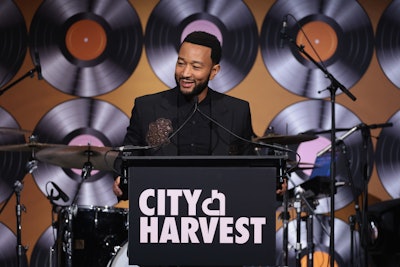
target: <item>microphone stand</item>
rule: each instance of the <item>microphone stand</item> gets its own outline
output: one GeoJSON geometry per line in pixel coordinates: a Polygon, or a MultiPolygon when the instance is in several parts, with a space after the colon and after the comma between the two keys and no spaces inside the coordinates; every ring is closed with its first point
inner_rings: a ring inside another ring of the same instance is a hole
{"type": "Polygon", "coordinates": [[[24,256],[26,252],[26,247],[22,246],[21,229],[22,229],[21,222],[21,212],[26,210],[25,209],[24,205],[21,205],[20,200],[21,192],[23,188],[23,184],[21,181],[17,180],[14,184],[14,189],[16,197],[16,207],[17,225],[16,223],[17,231],[17,248],[16,246],[17,254],[17,265],[18,267],[22,267],[23,261],[24,256]]]}
{"type": "Polygon", "coordinates": [[[304,45],[298,45],[293,38],[292,38],[285,32],[282,37],[286,39],[297,48],[297,50],[309,59],[314,65],[320,69],[331,82],[331,83],[326,89],[330,90],[331,108],[331,134],[330,138],[331,144],[331,154],[330,177],[331,184],[330,185],[331,189],[330,216],[330,248],[329,252],[330,256],[330,266],[334,267],[335,260],[334,227],[335,196],[335,188],[336,166],[336,159],[335,155],[336,151],[336,126],[335,119],[336,121],[335,111],[336,93],[337,89],[341,89],[348,97],[354,101],[356,100],[356,97],[339,82],[335,78],[332,74],[327,71],[324,67],[313,59],[304,49],[304,45]]]}
{"type": "Polygon", "coordinates": [[[2,95],[12,87],[23,80],[28,77],[33,78],[35,72],[38,72],[38,67],[36,67],[32,69],[28,71],[28,72],[6,87],[4,89],[0,90],[0,96],[2,95]]]}

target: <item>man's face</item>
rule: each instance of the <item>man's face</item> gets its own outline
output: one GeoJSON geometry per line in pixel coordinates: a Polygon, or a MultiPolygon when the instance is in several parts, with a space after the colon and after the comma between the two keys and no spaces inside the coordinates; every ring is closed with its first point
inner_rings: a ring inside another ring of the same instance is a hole
{"type": "Polygon", "coordinates": [[[184,95],[191,96],[199,95],[203,92],[206,93],[205,89],[208,87],[208,81],[213,79],[219,70],[219,64],[214,65],[211,59],[211,48],[190,43],[184,42],[180,48],[175,70],[175,80],[181,91],[184,95]]]}

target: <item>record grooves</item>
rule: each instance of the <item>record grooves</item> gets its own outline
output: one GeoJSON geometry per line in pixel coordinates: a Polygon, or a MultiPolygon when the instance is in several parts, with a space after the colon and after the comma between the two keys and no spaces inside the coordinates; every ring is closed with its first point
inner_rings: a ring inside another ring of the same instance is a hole
{"type": "Polygon", "coordinates": [[[169,1],[160,1],[154,9],[149,18],[146,29],[145,40],[146,53],[150,64],[153,70],[163,83],[171,87],[177,86],[174,77],[174,72],[178,49],[181,42],[186,33],[197,30],[207,31],[219,37],[223,47],[223,52],[221,60],[221,72],[210,83],[210,87],[220,92],[224,92],[228,91],[240,83],[245,77],[253,66],[258,50],[258,32],[256,23],[252,14],[246,5],[241,1],[218,0],[208,1],[204,0],[192,1],[184,1],[173,0],[169,1]]]}
{"type": "Polygon", "coordinates": [[[376,32],[376,52],[379,63],[383,71],[389,80],[396,86],[400,89],[400,72],[398,67],[398,63],[400,59],[400,46],[398,41],[398,37],[400,32],[400,19],[399,15],[400,9],[400,1],[392,1],[386,9],[382,15],[379,21],[376,32]]]}
{"type": "MultiPolygon", "coordinates": [[[[330,27],[337,35],[336,49],[331,57],[322,61],[328,70],[339,82],[349,89],[361,78],[369,66],[373,53],[374,46],[373,39],[373,29],[368,16],[357,1],[340,0],[336,1],[325,1],[309,0],[297,2],[278,0],[271,8],[263,21],[260,36],[261,53],[266,67],[272,76],[282,87],[295,94],[310,98],[322,98],[329,97],[329,90],[319,93],[330,85],[330,81],[321,70],[302,56],[295,45],[286,40],[282,43],[281,32],[283,17],[287,16],[287,34],[294,40],[302,34],[300,27],[306,27],[309,22],[321,22],[330,27]]],[[[311,51],[309,42],[296,45],[304,45],[307,52],[311,51]]],[[[318,49],[319,41],[317,37],[313,42],[313,46],[318,49]]],[[[314,34],[324,36],[327,32],[311,32],[314,34]]],[[[336,94],[343,93],[337,89],[336,94]]],[[[313,57],[318,63],[319,59],[313,57]]]]}
{"type": "Polygon", "coordinates": [[[10,230],[7,226],[0,222],[0,262],[2,267],[24,267],[28,266],[28,263],[27,258],[25,254],[22,255],[20,265],[17,264],[17,254],[16,250],[17,244],[17,238],[11,229],[10,230]]]}
{"type": "Polygon", "coordinates": [[[400,128],[400,111],[398,111],[387,121],[393,123],[393,127],[383,128],[381,131],[377,143],[375,156],[376,160],[377,171],[381,182],[383,186],[389,194],[393,199],[400,198],[399,171],[400,173],[400,140],[399,136],[400,128]]]}
{"type": "MultiPolygon", "coordinates": [[[[12,194],[14,190],[14,184],[16,180],[22,180],[26,174],[25,167],[28,162],[29,158],[29,153],[13,151],[0,151],[0,202],[2,202],[8,198],[12,194]]],[[[0,146],[18,144],[25,144],[25,139],[24,135],[4,132],[0,131],[0,146]]],[[[5,110],[0,107],[0,128],[9,128],[18,129],[20,128],[16,120],[5,110]]]]}
{"type": "Polygon", "coordinates": [[[0,23],[1,27],[0,36],[1,41],[0,44],[0,88],[6,84],[15,76],[22,64],[26,54],[28,40],[28,36],[24,18],[19,9],[13,1],[0,1],[0,23]]]}
{"type": "MultiPolygon", "coordinates": [[[[335,244],[335,266],[345,267],[351,262],[352,257],[351,253],[351,235],[349,226],[345,222],[338,218],[334,218],[335,240],[341,240],[335,244]]],[[[313,240],[312,240],[314,247],[314,266],[326,266],[325,264],[317,265],[318,261],[317,257],[319,252],[326,255],[324,263],[326,263],[329,256],[329,245],[330,217],[323,215],[315,215],[313,218],[313,240]],[[327,229],[328,233],[323,230],[327,229]]],[[[296,266],[296,253],[295,249],[297,242],[297,231],[300,231],[301,254],[299,258],[303,259],[308,257],[309,244],[307,240],[307,235],[308,235],[306,222],[303,219],[300,224],[300,229],[297,229],[297,224],[296,220],[293,220],[288,223],[288,245],[289,249],[288,258],[288,266],[296,266]]],[[[281,266],[282,257],[283,257],[282,251],[283,239],[283,228],[281,228],[277,231],[276,238],[276,253],[277,257],[276,260],[277,266],[281,266]]],[[[359,237],[357,232],[354,232],[354,243],[359,247],[359,237]]],[[[302,263],[301,266],[305,266],[302,263]]]]}
{"type": "MultiPolygon", "coordinates": [[[[128,126],[129,120],[127,116],[120,110],[114,106],[104,101],[91,99],[82,98],[67,101],[58,105],[48,112],[39,122],[35,128],[34,133],[38,138],[38,142],[52,144],[86,146],[88,142],[95,146],[115,147],[122,144],[124,136],[124,130],[128,126]],[[83,143],[77,144],[71,144],[75,140],[79,140],[83,143]]],[[[33,173],[34,180],[39,187],[43,194],[48,195],[48,183],[53,182],[59,186],[70,198],[66,204],[62,199],[56,201],[57,204],[63,206],[71,203],[78,190],[79,183],[83,182],[79,192],[76,204],[86,205],[110,206],[115,204],[117,200],[112,191],[113,175],[112,168],[114,162],[106,162],[110,167],[110,171],[103,170],[97,171],[95,167],[90,177],[83,181],[81,175],[81,171],[87,159],[82,157],[81,165],[75,167],[77,170],[67,168],[46,162],[39,162],[37,168],[33,173]]],[[[54,152],[54,158],[63,157],[56,162],[74,162],[78,154],[74,151],[64,150],[63,156],[58,153],[56,148],[50,149],[48,153],[54,152]]]]}
{"type": "Polygon", "coordinates": [[[67,1],[58,0],[54,1],[44,1],[34,15],[30,28],[31,37],[30,42],[32,59],[36,53],[40,56],[43,78],[56,88],[68,94],[84,97],[96,96],[110,92],[119,86],[129,78],[137,66],[141,55],[143,44],[143,33],[139,18],[135,10],[128,1],[98,1],[81,0],[67,1]]]}
{"type": "MultiPolygon", "coordinates": [[[[317,153],[330,144],[331,116],[331,106],[329,101],[319,100],[307,100],[290,105],[281,111],[270,123],[267,128],[273,127],[275,133],[282,135],[296,135],[302,133],[324,132],[326,133],[315,134],[319,137],[315,140],[294,145],[289,145],[289,148],[299,153],[303,152],[301,162],[308,162],[313,164],[317,153]],[[322,148],[319,144],[323,144],[322,148]]],[[[342,208],[353,201],[354,198],[352,188],[349,184],[353,184],[356,194],[360,194],[364,186],[363,180],[365,179],[363,170],[365,161],[373,162],[373,153],[372,142],[370,138],[365,142],[369,145],[367,151],[364,150],[363,139],[361,130],[357,130],[344,139],[340,146],[338,144],[336,181],[345,182],[344,186],[337,187],[335,198],[335,210],[342,208]],[[347,161],[351,162],[347,168],[347,161]]],[[[355,126],[361,123],[360,119],[349,110],[340,104],[336,104],[336,136],[340,137],[355,126]]],[[[309,174],[302,171],[291,173],[290,177],[293,184],[289,183],[290,189],[297,185],[301,185],[309,179],[309,174]]],[[[330,211],[330,197],[326,196],[318,199],[318,204],[315,210],[316,213],[325,213],[330,211]]],[[[289,154],[289,160],[295,161],[299,160],[293,154],[289,154]]],[[[372,172],[372,165],[370,164],[368,173],[372,172]]]]}

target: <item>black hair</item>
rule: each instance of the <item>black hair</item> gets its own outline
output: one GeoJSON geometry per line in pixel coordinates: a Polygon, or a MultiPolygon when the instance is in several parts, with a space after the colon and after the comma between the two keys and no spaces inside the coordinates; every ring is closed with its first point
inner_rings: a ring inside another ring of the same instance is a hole
{"type": "Polygon", "coordinates": [[[186,36],[183,42],[187,42],[199,45],[205,46],[211,48],[211,58],[213,63],[217,64],[220,62],[222,51],[221,45],[217,37],[209,33],[201,31],[196,31],[191,33],[186,36]]]}

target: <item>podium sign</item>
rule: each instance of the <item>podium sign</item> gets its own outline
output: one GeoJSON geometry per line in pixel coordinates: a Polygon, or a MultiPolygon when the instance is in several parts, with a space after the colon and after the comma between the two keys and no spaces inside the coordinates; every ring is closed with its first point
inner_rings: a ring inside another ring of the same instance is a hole
{"type": "Polygon", "coordinates": [[[283,159],[274,157],[154,157],[128,157],[129,191],[129,231],[128,250],[129,264],[146,265],[231,265],[275,265],[275,217],[276,185],[283,159]]]}

